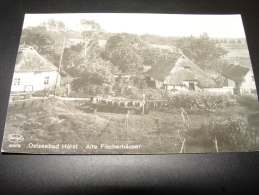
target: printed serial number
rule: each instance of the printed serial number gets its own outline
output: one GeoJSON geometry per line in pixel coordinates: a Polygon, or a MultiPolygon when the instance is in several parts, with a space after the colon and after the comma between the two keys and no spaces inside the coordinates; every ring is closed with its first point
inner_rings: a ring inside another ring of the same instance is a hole
{"type": "Polygon", "coordinates": [[[9,144],[9,148],[20,148],[21,147],[20,144],[9,144]]]}

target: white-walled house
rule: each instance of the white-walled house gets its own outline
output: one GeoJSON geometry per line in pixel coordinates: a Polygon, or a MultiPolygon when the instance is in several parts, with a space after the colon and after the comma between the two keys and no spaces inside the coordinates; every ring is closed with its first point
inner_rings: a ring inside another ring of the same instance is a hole
{"type": "Polygon", "coordinates": [[[239,85],[239,92],[240,94],[249,93],[256,93],[256,86],[254,78],[254,76],[252,68],[247,67],[237,64],[231,64],[224,72],[221,76],[225,77],[225,85],[237,89],[239,85]]]}
{"type": "Polygon", "coordinates": [[[184,55],[182,53],[178,53],[172,52],[163,60],[156,65],[152,67],[148,72],[147,70],[148,80],[149,86],[151,86],[173,92],[178,91],[183,91],[190,90],[197,91],[209,89],[220,89],[220,87],[213,78],[208,75],[195,64],[184,55]]]}
{"type": "Polygon", "coordinates": [[[11,92],[21,92],[32,91],[47,90],[51,90],[55,88],[55,85],[60,86],[60,75],[58,72],[58,68],[42,56],[35,51],[33,47],[29,46],[20,46],[17,56],[13,79],[11,90],[11,92]]]}

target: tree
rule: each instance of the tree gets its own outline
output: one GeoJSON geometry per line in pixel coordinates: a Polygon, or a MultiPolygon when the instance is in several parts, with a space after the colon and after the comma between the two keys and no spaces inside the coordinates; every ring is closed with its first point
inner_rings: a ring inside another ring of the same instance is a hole
{"type": "Polygon", "coordinates": [[[177,41],[178,37],[167,37],[155,35],[147,34],[143,34],[145,35],[141,35],[141,39],[147,43],[150,44],[159,44],[166,45],[170,44],[175,45],[176,41],[177,41]]]}
{"type": "Polygon", "coordinates": [[[240,116],[236,115],[238,116],[232,117],[228,117],[221,120],[213,120],[205,126],[204,130],[205,132],[211,140],[217,139],[219,145],[219,149],[220,147],[222,151],[247,151],[249,147],[254,146],[256,145],[256,141],[254,132],[249,127],[246,117],[240,116]]]}
{"type": "Polygon", "coordinates": [[[216,61],[228,53],[224,48],[222,48],[220,44],[217,44],[210,39],[207,33],[203,33],[199,38],[196,38],[192,36],[191,37],[183,38],[178,41],[177,46],[182,50],[184,54],[206,72],[207,72],[208,68],[208,66],[211,66],[211,61],[216,61]]]}
{"type": "MultiPolygon", "coordinates": [[[[52,19],[46,22],[45,22],[38,26],[34,27],[28,27],[24,29],[23,30],[21,38],[21,44],[23,44],[33,46],[36,51],[47,59],[55,65],[58,66],[63,47],[64,38],[67,36],[68,32],[63,30],[59,31],[56,29],[55,31],[53,26],[56,21],[52,19]]],[[[64,27],[64,23],[60,22],[59,21],[59,25],[64,27]]]]}
{"type": "Polygon", "coordinates": [[[63,61],[62,65],[63,64],[64,69],[68,74],[72,76],[77,77],[80,72],[79,66],[84,63],[84,57],[83,52],[84,44],[82,43],[77,43],[79,44],[71,45],[70,47],[66,47],[64,50],[63,61]]]}
{"type": "Polygon", "coordinates": [[[142,66],[143,58],[142,60],[143,49],[145,48],[146,44],[141,39],[139,36],[125,33],[121,33],[116,35],[109,38],[106,44],[105,50],[102,54],[102,57],[107,60],[111,61],[111,63],[123,72],[137,73],[141,70],[142,66]]]}
{"type": "Polygon", "coordinates": [[[100,57],[100,48],[98,44],[99,37],[101,28],[99,24],[93,21],[90,21],[82,19],[81,22],[81,37],[83,40],[82,42],[75,44],[73,44],[65,48],[63,58],[63,64],[64,68],[70,75],[74,77],[78,77],[83,69],[84,69],[86,65],[96,61],[101,58],[100,57]]]}
{"type": "Polygon", "coordinates": [[[148,48],[147,48],[143,50],[142,59],[143,57],[143,65],[146,65],[151,66],[155,65],[160,61],[165,58],[165,55],[167,55],[169,51],[165,51],[160,49],[148,48]]]}
{"type": "Polygon", "coordinates": [[[21,44],[29,45],[34,47],[37,51],[38,52],[43,55],[50,55],[54,50],[54,42],[55,42],[45,29],[47,28],[40,26],[36,26],[38,27],[30,27],[23,29],[21,39],[21,44]]]}
{"type": "Polygon", "coordinates": [[[211,76],[215,78],[215,79],[219,81],[220,84],[222,84],[221,81],[222,83],[221,76],[222,74],[227,68],[230,64],[229,63],[227,60],[222,59],[218,58],[220,59],[217,59],[207,62],[207,73],[211,76]]]}
{"type": "Polygon", "coordinates": [[[65,50],[67,57],[65,58],[67,70],[70,74],[77,78],[73,81],[72,88],[77,91],[80,90],[92,94],[96,93],[100,93],[104,91],[104,87],[112,86],[114,83],[114,78],[112,72],[112,68],[111,63],[102,59],[100,55],[101,53],[100,48],[98,44],[99,36],[101,32],[101,28],[99,24],[93,21],[83,20],[82,18],[81,23],[82,27],[81,34],[84,41],[79,44],[71,46],[65,50]]]}
{"type": "Polygon", "coordinates": [[[49,19],[41,24],[40,26],[41,26],[45,27],[47,31],[64,31],[66,30],[66,26],[64,22],[62,21],[56,20],[52,18],[49,19]]]}
{"type": "Polygon", "coordinates": [[[241,44],[242,42],[239,38],[237,41],[238,44],[241,44]]]}
{"type": "Polygon", "coordinates": [[[88,85],[106,86],[113,85],[114,83],[114,79],[113,75],[111,71],[111,65],[110,63],[105,61],[100,58],[98,60],[96,57],[96,59],[90,62],[88,61],[84,61],[80,66],[80,72],[78,76],[73,82],[72,86],[74,90],[85,89],[85,87],[90,86],[88,85]]]}
{"type": "Polygon", "coordinates": [[[94,54],[99,50],[100,50],[98,43],[98,38],[102,31],[101,26],[97,23],[95,21],[82,19],[80,20],[82,29],[81,32],[85,47],[84,48],[84,54],[85,60],[89,60],[94,59],[96,55],[94,54]]]}

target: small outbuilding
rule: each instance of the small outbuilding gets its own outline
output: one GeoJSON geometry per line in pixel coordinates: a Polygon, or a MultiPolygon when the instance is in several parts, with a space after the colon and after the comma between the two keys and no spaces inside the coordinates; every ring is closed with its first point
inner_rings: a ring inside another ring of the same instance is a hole
{"type": "Polygon", "coordinates": [[[252,68],[247,67],[237,64],[231,64],[224,72],[221,76],[225,77],[225,81],[224,85],[228,86],[229,87],[233,87],[235,90],[237,94],[252,93],[256,93],[256,88],[254,76],[252,69],[252,68]]]}

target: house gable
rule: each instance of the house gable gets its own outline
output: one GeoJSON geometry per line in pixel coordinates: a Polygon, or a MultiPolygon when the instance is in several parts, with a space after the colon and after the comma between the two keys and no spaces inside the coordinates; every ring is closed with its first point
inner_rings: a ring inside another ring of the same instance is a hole
{"type": "Polygon", "coordinates": [[[246,91],[250,92],[252,90],[256,90],[256,86],[254,78],[254,75],[252,69],[250,69],[244,77],[244,81],[241,85],[240,87],[244,89],[246,91]]]}

